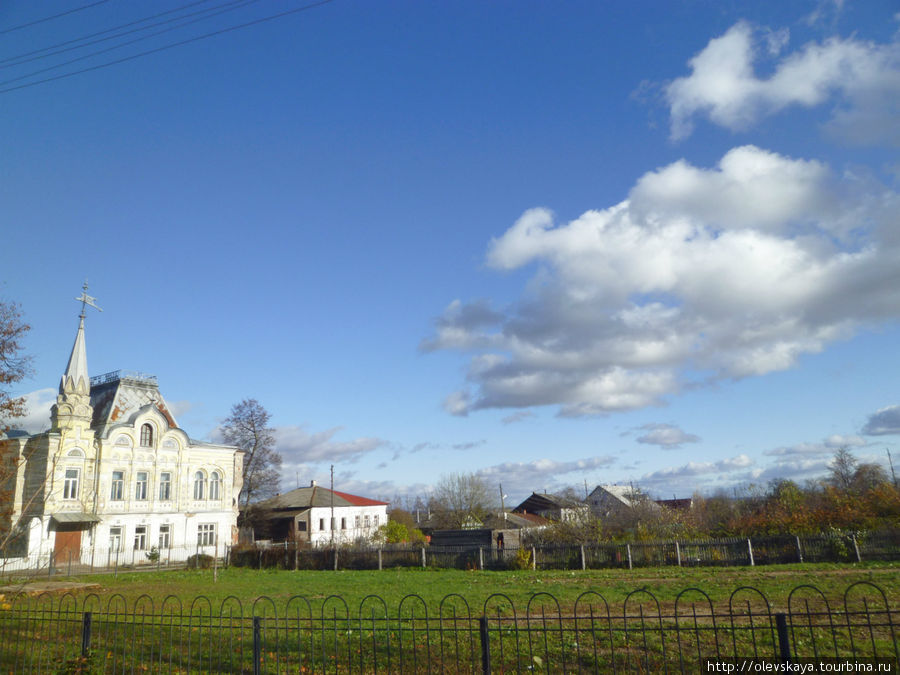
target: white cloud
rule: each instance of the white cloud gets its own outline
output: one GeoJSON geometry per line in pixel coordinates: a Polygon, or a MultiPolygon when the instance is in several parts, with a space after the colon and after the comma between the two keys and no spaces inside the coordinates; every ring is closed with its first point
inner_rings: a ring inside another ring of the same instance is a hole
{"type": "Polygon", "coordinates": [[[518,411],[510,415],[506,416],[501,419],[501,422],[505,425],[516,423],[535,416],[535,414],[531,411],[525,410],[521,410],[523,411],[518,411]]]}
{"type": "Polygon", "coordinates": [[[765,79],[757,75],[754,68],[765,52],[774,57],[786,46],[786,32],[763,33],[761,41],[754,34],[754,30],[747,22],[739,22],[720,37],[712,39],[705,48],[689,61],[691,75],[674,80],[665,88],[671,116],[671,136],[677,140],[691,134],[694,116],[705,115],[716,124],[734,130],[746,129],[762,117],[776,113],[790,106],[813,107],[833,100],[835,105],[829,125],[831,131],[852,142],[867,144],[886,143],[900,146],[900,42],[878,44],[855,39],[832,38],[820,43],[809,43],[775,63],[773,73],[765,79]]]}
{"type": "Polygon", "coordinates": [[[881,409],[871,415],[862,430],[863,434],[874,436],[879,435],[900,435],[900,405],[893,405],[881,409]]]}
{"type": "Polygon", "coordinates": [[[660,404],[687,385],[763,374],[792,367],[801,355],[820,352],[835,340],[848,338],[861,328],[900,317],[900,238],[897,233],[898,194],[861,180],[837,178],[828,166],[818,162],[790,158],[749,145],[729,151],[713,169],[697,168],[682,160],[641,177],[627,200],[603,211],[589,211],[573,221],[557,225],[551,212],[540,207],[528,211],[487,249],[487,263],[498,270],[515,270],[534,263],[538,270],[519,301],[502,312],[490,310],[482,299],[471,313],[456,300],[437,322],[436,333],[426,340],[429,349],[454,349],[469,352],[468,385],[445,399],[445,409],[458,416],[484,408],[525,408],[555,404],[561,416],[599,415],[660,404]]]}
{"type": "Polygon", "coordinates": [[[10,421],[10,426],[14,429],[18,429],[33,433],[37,433],[49,429],[50,425],[50,408],[56,403],[57,389],[53,388],[44,388],[24,394],[26,415],[10,421]]]}
{"type": "Polygon", "coordinates": [[[528,462],[508,462],[478,470],[477,474],[492,481],[502,482],[504,490],[509,494],[527,495],[534,491],[548,491],[553,492],[572,485],[580,488],[589,472],[605,469],[614,464],[616,460],[610,456],[596,456],[567,461],[557,461],[549,459],[541,459],[528,462]],[[571,473],[578,473],[576,477],[570,477],[571,473]]]}
{"type": "Polygon", "coordinates": [[[866,445],[866,441],[859,436],[837,435],[832,435],[817,443],[805,442],[790,446],[783,446],[767,450],[763,454],[768,456],[786,458],[832,457],[837,449],[841,448],[860,447],[866,445]]]}
{"type": "Polygon", "coordinates": [[[687,433],[675,425],[669,424],[646,424],[637,429],[647,432],[635,439],[639,443],[653,445],[657,445],[665,449],[678,449],[682,444],[699,442],[701,439],[696,435],[687,433]]]}
{"type": "Polygon", "coordinates": [[[369,437],[363,437],[347,441],[337,441],[332,438],[342,429],[338,427],[319,432],[310,433],[302,426],[290,425],[275,428],[276,449],[282,456],[286,464],[293,464],[301,462],[308,464],[322,462],[354,462],[364,455],[383,447],[387,444],[385,440],[369,437]]]}

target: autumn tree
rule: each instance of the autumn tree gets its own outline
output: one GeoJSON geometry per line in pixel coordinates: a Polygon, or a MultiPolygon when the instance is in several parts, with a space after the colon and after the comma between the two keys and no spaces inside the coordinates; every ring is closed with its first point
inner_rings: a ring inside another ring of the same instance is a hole
{"type": "Polygon", "coordinates": [[[467,522],[482,521],[488,514],[499,511],[499,502],[497,490],[484,478],[474,473],[454,473],[441,476],[430,499],[429,507],[438,525],[447,528],[462,528],[467,522]]]}
{"type": "Polygon", "coordinates": [[[22,340],[31,327],[24,322],[20,307],[15,303],[0,300],[0,433],[7,430],[12,419],[25,416],[25,397],[13,397],[10,392],[10,385],[20,381],[29,373],[30,357],[22,354],[22,340]]]}
{"type": "Polygon", "coordinates": [[[278,494],[282,459],[280,455],[275,449],[274,430],[269,427],[270,413],[254,399],[246,399],[232,407],[229,417],[224,421],[221,430],[225,442],[238,447],[244,452],[243,467],[243,485],[238,499],[245,508],[252,503],[278,494]]]}

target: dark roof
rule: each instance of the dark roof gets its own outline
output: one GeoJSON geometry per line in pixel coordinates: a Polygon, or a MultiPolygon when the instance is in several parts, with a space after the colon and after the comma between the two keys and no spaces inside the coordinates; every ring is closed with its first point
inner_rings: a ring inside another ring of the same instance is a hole
{"type": "Polygon", "coordinates": [[[666,507],[673,510],[686,510],[692,508],[693,504],[693,498],[675,498],[671,499],[654,500],[656,504],[666,507]]]}
{"type": "Polygon", "coordinates": [[[333,504],[336,507],[361,506],[377,506],[386,505],[388,503],[337,491],[333,492],[320,486],[311,486],[292,490],[256,504],[256,508],[267,509],[276,511],[302,509],[313,507],[329,507],[333,504]]]}
{"type": "Polygon", "coordinates": [[[513,509],[514,512],[519,512],[538,513],[549,510],[561,509],[584,508],[585,506],[584,502],[546,493],[531,493],[533,494],[513,509]]]}

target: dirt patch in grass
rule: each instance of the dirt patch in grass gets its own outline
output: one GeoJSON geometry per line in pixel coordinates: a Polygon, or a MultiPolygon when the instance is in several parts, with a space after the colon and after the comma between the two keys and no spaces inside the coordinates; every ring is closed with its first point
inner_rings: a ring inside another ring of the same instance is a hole
{"type": "Polygon", "coordinates": [[[102,587],[99,583],[64,581],[35,581],[8,585],[0,587],[0,598],[24,594],[31,596],[41,595],[45,593],[58,594],[69,592],[100,591],[102,587]]]}

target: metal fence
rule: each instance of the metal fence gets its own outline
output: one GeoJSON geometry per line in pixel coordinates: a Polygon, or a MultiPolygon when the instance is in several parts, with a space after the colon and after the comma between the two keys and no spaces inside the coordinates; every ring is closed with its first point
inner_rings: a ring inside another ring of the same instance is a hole
{"type": "Polygon", "coordinates": [[[521,548],[411,546],[396,545],[377,549],[355,547],[310,549],[292,542],[259,546],[234,547],[229,553],[229,564],[257,568],[304,569],[381,569],[395,567],[420,567],[460,569],[588,569],[660,566],[714,566],[761,565],[812,562],[861,562],[865,560],[900,560],[900,532],[877,532],[857,535],[778,536],[691,541],[677,540],[630,542],[586,545],[538,545],[521,548]]]}
{"type": "Polygon", "coordinates": [[[24,574],[54,577],[149,569],[177,569],[185,567],[231,565],[258,568],[303,569],[380,569],[398,567],[418,567],[456,569],[569,569],[632,568],[654,566],[704,566],[761,565],[808,562],[848,562],[900,560],[900,532],[871,532],[858,535],[777,536],[690,541],[682,540],[640,541],[584,545],[546,544],[520,548],[411,546],[312,548],[292,542],[264,545],[231,547],[194,545],[161,549],[97,548],[87,552],[60,554],[48,553],[35,559],[0,557],[0,575],[24,574]]]}
{"type": "Polygon", "coordinates": [[[878,659],[889,668],[877,672],[896,672],[900,661],[896,631],[897,613],[891,610],[883,590],[868,581],[850,585],[834,607],[816,587],[803,584],[791,591],[779,612],[760,590],[743,586],[717,604],[702,590],[691,587],[664,603],[646,588],[633,591],[614,609],[599,591],[584,592],[568,607],[548,593],[535,593],[523,608],[505,594],[493,594],[479,607],[473,607],[460,595],[448,595],[434,608],[417,595],[407,595],[394,607],[372,594],[353,607],[337,595],[315,601],[299,596],[280,602],[265,596],[246,604],[232,596],[215,605],[203,595],[186,602],[172,595],[157,603],[146,594],[129,603],[123,596],[19,596],[0,601],[0,670],[18,673],[70,672],[361,673],[457,673],[592,672],[691,673],[708,671],[711,664],[750,659],[781,663],[805,659],[862,661],[878,659]]]}
{"type": "Polygon", "coordinates": [[[95,547],[81,551],[69,551],[58,553],[52,551],[30,557],[0,557],[0,576],[8,576],[20,573],[32,576],[43,574],[49,577],[77,575],[135,570],[166,569],[177,569],[223,565],[227,560],[230,547],[219,545],[194,545],[142,548],[125,547],[113,548],[95,547]]]}

